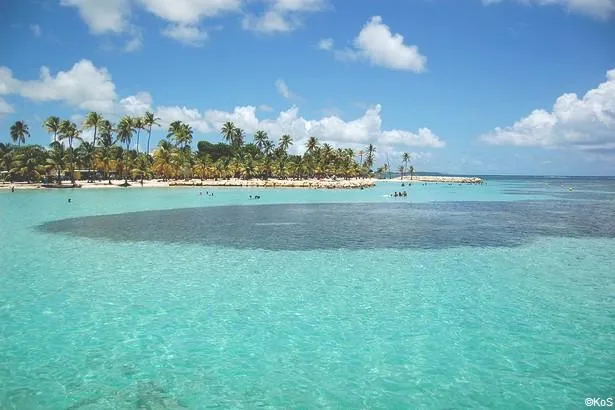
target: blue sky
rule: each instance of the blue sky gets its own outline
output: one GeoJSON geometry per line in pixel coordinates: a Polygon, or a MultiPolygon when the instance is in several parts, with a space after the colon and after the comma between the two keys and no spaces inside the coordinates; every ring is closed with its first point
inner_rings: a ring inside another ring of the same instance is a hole
{"type": "MultiPolygon", "coordinates": [[[[8,140],[8,127],[18,119],[30,123],[32,143],[48,144],[50,138],[40,126],[45,116],[56,115],[80,121],[86,111],[97,110],[113,121],[125,114],[137,115],[148,109],[156,112],[164,126],[175,119],[191,123],[196,139],[220,140],[217,129],[229,119],[250,133],[262,128],[274,138],[290,132],[298,152],[309,134],[338,146],[361,147],[373,142],[377,147],[381,163],[387,153],[395,164],[402,152],[412,152],[417,170],[465,173],[615,175],[615,70],[615,0],[475,0],[453,1],[419,0],[106,0],[10,0],[0,3],[0,127],[6,130],[0,140],[8,140]]],[[[154,133],[157,141],[164,133],[162,128],[154,133]]]]}

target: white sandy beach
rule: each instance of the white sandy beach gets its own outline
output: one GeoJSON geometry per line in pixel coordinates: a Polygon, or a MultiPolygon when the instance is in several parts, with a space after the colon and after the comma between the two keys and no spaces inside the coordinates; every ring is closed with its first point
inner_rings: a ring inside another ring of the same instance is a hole
{"type": "MultiPolygon", "coordinates": [[[[245,180],[230,178],[232,179],[204,180],[197,179],[183,180],[172,180],[168,181],[158,180],[144,180],[143,185],[138,181],[131,181],[128,188],[132,189],[139,188],[162,188],[185,187],[254,187],[277,188],[301,188],[324,189],[344,189],[363,188],[375,186],[376,180],[372,179],[336,179],[338,180],[328,179],[287,180],[273,179],[264,180],[258,179],[245,180]]],[[[94,182],[82,181],[76,181],[76,184],[82,189],[121,189],[126,187],[121,186],[125,180],[112,180],[110,185],[107,181],[98,181],[94,182]]],[[[42,183],[0,183],[0,189],[11,189],[13,186],[15,190],[34,189],[58,189],[57,187],[49,188],[44,187],[42,183]]],[[[70,182],[64,182],[65,188],[70,188],[70,182]]]]}
{"type": "MultiPolygon", "coordinates": [[[[163,181],[159,180],[144,180],[143,185],[138,181],[130,183],[129,189],[141,188],[198,187],[249,187],[272,188],[300,188],[323,189],[352,189],[373,187],[377,182],[434,183],[481,183],[482,179],[474,177],[419,176],[415,176],[412,180],[406,177],[402,180],[401,178],[385,179],[364,178],[342,179],[316,179],[296,180],[288,179],[284,180],[278,179],[270,179],[266,180],[258,179],[245,180],[232,178],[231,179],[205,180],[196,179],[163,181]]],[[[86,181],[76,181],[76,185],[80,185],[82,189],[122,189],[123,180],[112,180],[110,185],[107,181],[90,182],[86,181]]],[[[0,189],[11,189],[13,186],[15,190],[32,189],[58,189],[56,188],[46,188],[40,183],[0,183],[0,189]]],[[[70,183],[66,182],[63,184],[69,187],[70,183]]]]}

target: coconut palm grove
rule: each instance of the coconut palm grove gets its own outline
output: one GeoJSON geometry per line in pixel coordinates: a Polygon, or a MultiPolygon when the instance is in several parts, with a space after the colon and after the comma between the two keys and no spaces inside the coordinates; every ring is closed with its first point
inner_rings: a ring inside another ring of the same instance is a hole
{"type": "MultiPolygon", "coordinates": [[[[247,179],[258,178],[298,179],[313,178],[350,178],[367,177],[388,173],[392,167],[387,163],[373,171],[376,147],[372,144],[357,152],[349,148],[335,148],[326,143],[321,144],[316,137],[309,137],[303,155],[291,155],[288,150],[293,144],[293,136],[283,134],[278,141],[273,141],[265,131],[256,131],[249,143],[246,132],[227,121],[219,131],[227,143],[214,143],[204,140],[199,140],[193,150],[194,132],[190,125],[180,121],[170,122],[167,135],[150,151],[152,129],[159,126],[161,120],[151,112],[146,112],[143,117],[124,116],[115,124],[96,112],[90,112],[80,127],[72,121],[53,116],[48,117],[42,125],[49,133],[52,141],[48,147],[27,144],[31,128],[23,121],[16,121],[10,128],[10,142],[0,142],[1,179],[6,182],[46,182],[51,186],[68,181],[74,185],[79,179],[100,180],[124,179],[124,183],[155,178],[166,180],[199,178],[204,179],[235,178],[247,179]],[[146,147],[144,153],[138,148],[144,143],[146,147]],[[87,130],[90,136],[86,142],[84,135],[87,130]]],[[[402,175],[414,175],[414,167],[410,165],[411,155],[405,152],[400,159],[402,163],[396,170],[402,175]]]]}

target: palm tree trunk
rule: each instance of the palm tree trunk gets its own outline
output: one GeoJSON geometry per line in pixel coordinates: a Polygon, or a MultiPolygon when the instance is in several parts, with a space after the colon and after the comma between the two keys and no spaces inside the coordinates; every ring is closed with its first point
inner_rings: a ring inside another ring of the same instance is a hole
{"type": "MultiPolygon", "coordinates": [[[[127,179],[128,176],[127,171],[127,165],[125,160],[124,163],[124,167],[123,172],[124,174],[125,184],[128,184],[127,179]]],[[[128,154],[129,156],[129,142],[127,141],[125,157],[126,158],[128,154]]]]}
{"type": "Polygon", "coordinates": [[[148,130],[148,134],[147,147],[147,152],[146,152],[149,157],[149,151],[151,134],[151,127],[152,129],[151,124],[148,130]]]}
{"type": "Polygon", "coordinates": [[[137,136],[136,149],[138,155],[139,153],[139,142],[140,128],[138,128],[137,131],[137,136]]]}
{"type": "Polygon", "coordinates": [[[94,168],[94,164],[92,159],[89,164],[89,170],[88,168],[89,178],[90,182],[94,182],[95,179],[93,175],[92,174],[92,169],[94,168]]]}
{"type": "Polygon", "coordinates": [[[71,182],[74,186],[75,183],[74,166],[74,153],[72,147],[72,138],[69,138],[69,144],[70,160],[71,182]]]}

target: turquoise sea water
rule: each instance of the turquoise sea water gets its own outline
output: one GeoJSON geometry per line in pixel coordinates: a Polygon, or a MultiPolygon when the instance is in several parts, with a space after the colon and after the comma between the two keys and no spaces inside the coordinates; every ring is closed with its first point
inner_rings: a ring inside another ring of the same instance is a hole
{"type": "Polygon", "coordinates": [[[343,191],[181,188],[161,189],[0,192],[0,409],[263,408],[583,408],[585,397],[615,397],[615,179],[498,178],[482,186],[437,185],[404,187],[394,183],[381,183],[374,189],[343,191]],[[386,194],[406,188],[408,198],[388,198],[386,194]],[[254,194],[262,195],[260,201],[248,200],[254,194]]]}

